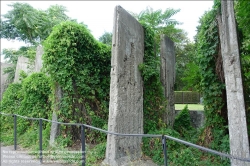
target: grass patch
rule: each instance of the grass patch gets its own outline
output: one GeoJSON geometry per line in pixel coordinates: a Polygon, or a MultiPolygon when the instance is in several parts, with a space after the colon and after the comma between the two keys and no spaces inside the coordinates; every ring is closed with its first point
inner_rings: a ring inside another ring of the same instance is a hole
{"type": "Polygon", "coordinates": [[[200,104],[175,104],[175,110],[180,110],[184,109],[185,106],[188,105],[188,109],[191,110],[203,111],[204,110],[204,106],[200,104]]]}

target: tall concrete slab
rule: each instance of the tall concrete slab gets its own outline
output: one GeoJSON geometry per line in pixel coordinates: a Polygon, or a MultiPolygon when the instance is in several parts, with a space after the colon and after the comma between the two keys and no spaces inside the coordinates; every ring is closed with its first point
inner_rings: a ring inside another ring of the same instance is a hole
{"type": "Polygon", "coordinates": [[[34,72],[40,72],[40,71],[42,67],[42,56],[44,52],[43,49],[41,45],[39,45],[38,47],[37,45],[36,55],[34,68],[34,72]]]}
{"type": "Polygon", "coordinates": [[[164,95],[168,102],[167,106],[163,119],[166,124],[170,127],[172,127],[174,123],[175,114],[175,110],[174,103],[175,105],[174,98],[174,93],[175,73],[175,50],[173,41],[168,38],[167,36],[163,35],[161,37],[161,50],[160,54],[161,58],[161,82],[164,87],[164,95]]]}
{"type": "Polygon", "coordinates": [[[18,60],[16,65],[16,69],[15,73],[14,82],[19,82],[20,74],[21,70],[22,70],[26,73],[30,72],[29,71],[28,64],[29,66],[29,59],[25,57],[21,56],[17,58],[19,59],[18,60]]]}
{"type": "MultiPolygon", "coordinates": [[[[63,94],[62,89],[58,83],[55,83],[54,96],[54,100],[53,102],[57,104],[53,104],[53,105],[52,109],[53,107],[52,121],[57,122],[58,120],[58,116],[57,114],[61,107],[60,106],[61,100],[63,96],[63,94]]],[[[60,125],[57,123],[51,123],[50,140],[49,142],[50,146],[54,146],[55,144],[54,145],[55,140],[59,134],[60,130],[59,131],[60,125]]]]}
{"type": "MultiPolygon", "coordinates": [[[[138,64],[143,63],[144,49],[144,32],[142,26],[126,11],[120,6],[116,6],[114,14],[114,22],[112,44],[111,74],[110,95],[109,113],[108,130],[112,132],[131,134],[139,134],[143,133],[143,82],[141,74],[138,68],[138,64]]],[[[127,137],[108,134],[107,139],[106,157],[102,165],[121,166],[128,164],[130,161],[139,159],[141,156],[141,149],[142,137],[127,137]]]]}
{"type": "MultiPolygon", "coordinates": [[[[217,14],[217,19],[219,30],[220,41],[222,58],[223,64],[223,69],[225,78],[225,82],[227,101],[228,128],[229,131],[230,155],[239,157],[240,158],[249,158],[250,156],[248,128],[247,117],[245,104],[243,84],[242,78],[241,63],[239,41],[237,29],[237,25],[235,17],[234,6],[234,2],[229,0],[221,0],[221,16],[217,14]]],[[[237,160],[231,157],[231,166],[250,166],[249,162],[237,160]]]]}
{"type": "Polygon", "coordinates": [[[4,63],[1,62],[1,69],[0,67],[1,71],[0,72],[1,74],[0,81],[1,79],[0,83],[1,81],[1,85],[0,89],[1,88],[0,93],[1,97],[0,95],[0,99],[2,99],[3,94],[7,87],[10,82],[8,82],[8,74],[4,74],[4,69],[8,67],[12,67],[14,65],[10,64],[4,63]]]}

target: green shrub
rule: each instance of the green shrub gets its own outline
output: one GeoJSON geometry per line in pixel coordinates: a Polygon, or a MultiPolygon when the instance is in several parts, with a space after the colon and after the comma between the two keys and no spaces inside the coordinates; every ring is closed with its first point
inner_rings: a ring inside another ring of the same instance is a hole
{"type": "MultiPolygon", "coordinates": [[[[162,145],[162,139],[160,138],[143,138],[143,145],[142,149],[144,154],[147,156],[148,156],[157,164],[162,164],[164,163],[164,159],[162,145]]],[[[173,130],[169,129],[163,129],[155,131],[151,131],[147,134],[157,134],[168,135],[170,136],[179,138],[180,137],[179,133],[173,130]]],[[[168,153],[170,153],[173,151],[174,151],[180,147],[180,144],[176,142],[171,140],[167,140],[167,143],[168,153]]]]}
{"type": "Polygon", "coordinates": [[[160,81],[160,57],[155,55],[155,43],[154,36],[155,38],[155,33],[152,28],[147,25],[148,24],[141,22],[143,23],[141,23],[144,29],[144,56],[143,63],[139,65],[139,70],[141,71],[143,79],[144,84],[143,91],[143,109],[144,125],[143,123],[144,129],[144,133],[148,133],[150,131],[154,131],[161,128],[161,127],[166,126],[164,123],[162,123],[165,110],[167,102],[164,96],[163,89],[163,87],[160,81]]]}
{"type": "Polygon", "coordinates": [[[188,106],[186,105],[183,110],[181,110],[179,114],[175,117],[174,129],[180,133],[182,134],[186,132],[187,131],[192,129],[191,123],[191,119],[189,111],[188,106]]]}
{"type": "Polygon", "coordinates": [[[9,84],[8,88],[6,90],[3,94],[3,95],[0,107],[1,107],[1,112],[13,114],[17,114],[19,112],[17,112],[20,106],[22,99],[21,88],[22,90],[22,84],[18,83],[11,83],[13,84],[9,84]]]}
{"type": "Polygon", "coordinates": [[[23,94],[23,99],[21,102],[20,110],[20,114],[22,115],[39,118],[43,118],[47,119],[48,117],[51,113],[50,108],[51,110],[51,102],[49,99],[49,97],[51,93],[51,86],[49,77],[47,76],[43,73],[34,73],[29,76],[23,80],[21,93],[23,94]]]}
{"type": "MultiPolygon", "coordinates": [[[[45,71],[50,73],[53,84],[58,84],[62,90],[62,99],[59,101],[53,101],[53,104],[60,104],[60,109],[55,111],[58,113],[58,120],[64,122],[72,122],[83,123],[95,126],[99,126],[103,127],[108,120],[108,115],[109,95],[111,60],[111,47],[97,41],[90,32],[83,24],[78,24],[77,22],[67,21],[54,27],[52,32],[48,38],[44,42],[43,64],[45,71]]],[[[79,139],[80,134],[78,128],[72,127],[68,130],[73,140],[79,139]]],[[[99,137],[98,132],[87,130],[87,140],[93,140],[92,136],[99,137]],[[88,132],[95,132],[95,134],[91,134],[88,132]]]]}
{"type": "Polygon", "coordinates": [[[106,149],[106,142],[98,144],[93,148],[91,149],[87,149],[86,154],[86,165],[88,166],[92,166],[96,164],[101,162],[103,159],[104,161],[106,149]]]}

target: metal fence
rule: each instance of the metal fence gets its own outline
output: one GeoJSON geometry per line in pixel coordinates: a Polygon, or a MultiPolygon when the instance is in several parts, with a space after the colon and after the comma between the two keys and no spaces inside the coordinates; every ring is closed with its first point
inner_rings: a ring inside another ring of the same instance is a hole
{"type": "Polygon", "coordinates": [[[202,94],[198,92],[192,91],[176,91],[174,92],[175,98],[175,104],[197,104],[203,102],[201,101],[202,95],[202,94]]]}
{"type": "Polygon", "coordinates": [[[42,135],[42,127],[43,121],[46,121],[51,123],[55,123],[63,125],[68,125],[73,126],[73,125],[77,126],[81,126],[81,142],[82,146],[81,148],[82,156],[81,160],[82,166],[85,166],[86,157],[85,152],[85,128],[89,128],[95,130],[97,130],[103,133],[108,134],[120,136],[144,137],[155,138],[161,138],[162,142],[162,149],[164,157],[164,166],[168,166],[167,153],[167,139],[192,147],[197,149],[217,155],[221,157],[224,157],[232,160],[233,159],[242,161],[250,163],[250,158],[242,158],[234,156],[204,147],[185,141],[177,138],[166,135],[162,135],[144,134],[124,134],[107,131],[96,127],[84,124],[76,123],[66,123],[48,120],[49,119],[37,118],[27,117],[15,114],[8,114],[1,112],[0,113],[1,114],[5,116],[12,116],[14,121],[14,150],[18,149],[17,148],[17,117],[19,117],[25,119],[34,120],[39,121],[39,155],[40,163],[43,163],[43,153],[42,140],[43,142],[42,135]]]}

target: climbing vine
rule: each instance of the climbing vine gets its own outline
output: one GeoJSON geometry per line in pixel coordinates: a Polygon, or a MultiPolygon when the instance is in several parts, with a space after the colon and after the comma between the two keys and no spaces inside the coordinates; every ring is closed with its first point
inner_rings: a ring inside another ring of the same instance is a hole
{"type": "Polygon", "coordinates": [[[17,111],[21,103],[22,99],[21,100],[21,95],[20,90],[22,89],[22,85],[19,83],[13,83],[11,84],[10,84],[4,93],[1,102],[1,111],[8,113],[18,113],[15,111],[17,111]]]}
{"type": "Polygon", "coordinates": [[[163,122],[163,117],[166,106],[166,100],[163,93],[163,87],[160,81],[160,57],[155,55],[154,40],[155,35],[153,30],[146,24],[142,22],[141,23],[144,29],[144,61],[143,63],[139,65],[139,69],[142,73],[144,84],[144,96],[143,100],[144,116],[144,133],[148,133],[150,131],[154,131],[165,125],[163,122]]]}
{"type": "MultiPolygon", "coordinates": [[[[50,108],[51,104],[49,98],[51,91],[50,81],[49,77],[42,73],[34,73],[24,79],[19,83],[14,83],[10,84],[4,93],[1,103],[1,111],[5,113],[22,115],[27,117],[48,118],[51,114],[50,108]]],[[[37,123],[34,121],[30,121],[22,118],[18,118],[18,130],[20,134],[27,130],[37,128],[37,127],[31,124],[37,123]]],[[[13,122],[8,119],[8,117],[3,116],[2,119],[3,124],[3,128],[9,128],[9,126],[12,126],[13,122]]]]}
{"type": "Polygon", "coordinates": [[[249,37],[250,29],[249,31],[250,16],[249,9],[250,11],[250,6],[248,1],[244,1],[240,0],[242,1],[236,1],[235,4],[235,13],[236,19],[238,26],[238,32],[240,51],[241,64],[243,83],[244,93],[244,97],[245,101],[247,118],[248,124],[248,134],[250,134],[250,85],[250,35],[249,37]]]}
{"type": "Polygon", "coordinates": [[[20,111],[21,111],[23,115],[28,115],[32,117],[44,118],[48,118],[50,116],[51,112],[51,102],[49,98],[51,93],[51,87],[50,78],[43,73],[34,73],[29,76],[23,80],[22,85],[21,93],[23,96],[20,107],[20,111]]]}
{"type": "MultiPolygon", "coordinates": [[[[54,83],[58,83],[62,90],[62,98],[60,102],[61,106],[57,113],[59,116],[59,121],[68,122],[73,122],[90,124],[101,128],[105,127],[106,122],[108,118],[108,109],[110,73],[110,68],[111,49],[110,47],[95,40],[88,29],[84,25],[68,21],[60,24],[54,27],[52,32],[44,43],[44,53],[43,58],[45,71],[49,73],[54,83]]],[[[74,129],[70,132],[74,138],[79,138],[79,129],[74,129]]]]}
{"type": "Polygon", "coordinates": [[[227,124],[227,114],[225,92],[224,76],[223,72],[222,59],[220,49],[220,45],[218,27],[216,19],[216,16],[220,10],[220,1],[216,0],[212,10],[205,13],[200,20],[200,24],[196,38],[198,57],[200,63],[199,65],[201,76],[201,86],[203,94],[204,102],[204,108],[206,119],[206,123],[204,131],[200,138],[201,144],[208,146],[214,145],[212,148],[219,149],[220,140],[225,136],[228,132],[226,128],[227,124]]]}

